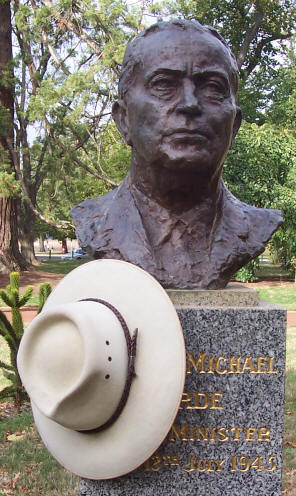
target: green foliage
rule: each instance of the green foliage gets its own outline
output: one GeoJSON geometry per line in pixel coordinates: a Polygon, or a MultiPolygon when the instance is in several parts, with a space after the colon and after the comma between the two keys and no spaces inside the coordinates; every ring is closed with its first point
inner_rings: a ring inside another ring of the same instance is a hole
{"type": "MultiPolygon", "coordinates": [[[[270,263],[272,264],[260,264],[258,272],[258,275],[261,280],[277,280],[288,281],[290,278],[289,273],[282,265],[278,264],[270,263]]],[[[271,255],[270,258],[271,260],[271,255]]]]}
{"type": "MultiPolygon", "coordinates": [[[[13,397],[17,409],[19,409],[22,403],[27,397],[21,382],[17,368],[17,354],[21,339],[24,331],[24,327],[21,313],[21,309],[29,300],[33,292],[33,286],[27,286],[24,293],[20,295],[19,286],[19,272],[12,272],[10,275],[10,284],[6,286],[6,291],[3,289],[0,290],[0,296],[6,305],[11,308],[12,322],[10,323],[4,313],[0,310],[0,334],[5,340],[10,350],[10,365],[0,360],[0,366],[4,375],[11,383],[7,387],[0,391],[0,400],[9,397],[13,397]]],[[[41,310],[51,290],[49,283],[42,283],[39,288],[39,297],[38,312],[41,310]]]]}
{"type": "Polygon", "coordinates": [[[130,166],[131,154],[131,148],[125,144],[115,124],[112,122],[103,128],[101,144],[100,148],[98,151],[97,160],[100,162],[103,169],[110,178],[116,182],[121,182],[124,178],[130,166]]]}
{"type": "Polygon", "coordinates": [[[244,201],[265,208],[285,208],[287,200],[290,208],[294,205],[295,195],[293,181],[295,177],[296,159],[296,139],[287,131],[268,124],[261,126],[254,124],[243,123],[241,128],[227,157],[224,170],[225,179],[234,194],[244,201]]]}
{"type": "Polygon", "coordinates": [[[288,268],[292,263],[292,259],[296,254],[296,242],[295,238],[296,222],[296,141],[294,136],[286,130],[268,124],[260,125],[244,123],[228,155],[224,170],[224,178],[230,190],[241,200],[249,204],[264,208],[273,208],[282,210],[284,217],[284,222],[280,229],[274,234],[270,245],[272,251],[277,253],[279,260],[288,268]]]}
{"type": "Polygon", "coordinates": [[[8,158],[8,152],[0,148],[0,198],[15,198],[19,197],[20,193],[20,183],[16,180],[14,172],[11,172],[10,166],[7,162],[8,158]]]}
{"type": "Polygon", "coordinates": [[[288,128],[296,137],[296,89],[295,85],[296,75],[296,54],[294,45],[293,44],[288,53],[288,64],[280,68],[276,76],[273,94],[273,102],[267,113],[268,120],[274,124],[281,127],[288,128]]]}
{"type": "MultiPolygon", "coordinates": [[[[8,132],[9,131],[10,131],[12,126],[11,119],[11,115],[10,110],[6,108],[0,103],[0,137],[6,137],[8,132]]],[[[1,77],[1,81],[2,83],[2,79],[1,77]]]]}
{"type": "Polygon", "coordinates": [[[16,26],[19,30],[26,31],[30,29],[30,23],[29,18],[32,13],[32,11],[26,3],[26,5],[20,4],[19,3],[18,8],[18,9],[15,16],[15,20],[16,26]]]}
{"type": "MultiPolygon", "coordinates": [[[[116,84],[126,41],[138,31],[142,16],[142,6],[128,6],[124,0],[103,0],[99,3],[93,0],[75,3],[67,0],[59,0],[45,4],[40,0],[21,1],[10,4],[13,10],[12,21],[15,41],[13,66],[15,78],[11,77],[12,71],[1,77],[14,86],[15,108],[15,148],[20,160],[23,180],[32,204],[49,222],[58,223],[62,220],[73,222],[68,213],[72,206],[83,199],[105,193],[120,181],[126,168],[126,160],[121,161],[119,156],[126,156],[121,139],[112,139],[115,148],[112,153],[108,127],[111,111],[111,102],[116,94],[116,84]],[[103,159],[102,154],[108,147],[110,160],[103,159]],[[34,137],[33,144],[29,138],[34,137]]],[[[24,206],[26,195],[17,188],[18,184],[10,170],[0,167],[0,190],[2,195],[20,196],[24,206]]],[[[0,107],[0,133],[11,127],[11,116],[2,112],[0,107]]],[[[32,222],[27,208],[22,207],[22,221],[28,232],[33,232],[32,222]]],[[[58,236],[74,236],[74,229],[70,227],[58,236]]],[[[45,225],[38,221],[35,231],[43,230],[45,225]]],[[[0,157],[0,166],[5,163],[0,157]]]]}
{"type": "Polygon", "coordinates": [[[258,280],[259,259],[257,258],[249,262],[235,273],[234,278],[236,281],[245,282],[253,282],[257,280],[258,280]]]}
{"type": "MultiPolygon", "coordinates": [[[[10,158],[9,153],[3,146],[0,146],[0,198],[16,197],[19,196],[20,188],[19,182],[16,180],[15,173],[14,169],[12,167],[10,158]]],[[[12,123],[11,120],[11,114],[10,110],[6,108],[0,103],[0,138],[4,139],[11,134],[12,123]]],[[[1,73],[1,83],[4,84],[3,77],[3,73],[1,73]]]]}
{"type": "MultiPolygon", "coordinates": [[[[73,221],[68,212],[74,205],[86,199],[107,193],[111,188],[110,184],[104,180],[86,173],[82,168],[76,167],[71,152],[64,154],[58,160],[59,150],[55,148],[54,156],[46,155],[45,160],[49,162],[49,169],[47,178],[43,181],[38,194],[38,203],[42,208],[45,215],[49,218],[58,218],[73,221]],[[57,156],[56,162],[52,165],[51,158],[57,156]]],[[[114,123],[109,123],[102,127],[100,136],[96,137],[91,136],[88,140],[87,150],[88,155],[83,151],[76,152],[76,156],[87,165],[90,169],[99,170],[116,184],[122,181],[128,169],[130,161],[130,149],[123,141],[114,123]]],[[[85,127],[77,124],[74,131],[82,141],[85,136],[85,127]]],[[[59,239],[66,235],[70,237],[74,235],[73,230],[51,233],[59,239]]],[[[49,232],[48,226],[38,223],[38,229],[35,233],[49,232]]]]}
{"type": "Polygon", "coordinates": [[[261,125],[265,123],[267,119],[266,109],[270,105],[275,87],[276,86],[275,81],[278,77],[278,70],[271,65],[267,67],[260,67],[248,76],[247,80],[245,79],[240,80],[238,96],[239,105],[242,111],[244,120],[250,123],[254,123],[261,125]]]}
{"type": "Polygon", "coordinates": [[[39,287],[39,301],[37,313],[40,313],[44,305],[46,300],[51,292],[51,288],[50,283],[46,282],[47,283],[41,283],[39,287]]]}
{"type": "Polygon", "coordinates": [[[271,244],[273,258],[280,262],[284,268],[288,270],[291,276],[294,274],[295,270],[296,238],[295,237],[295,210],[289,218],[289,214],[288,212],[284,223],[279,231],[274,234],[271,244]]]}

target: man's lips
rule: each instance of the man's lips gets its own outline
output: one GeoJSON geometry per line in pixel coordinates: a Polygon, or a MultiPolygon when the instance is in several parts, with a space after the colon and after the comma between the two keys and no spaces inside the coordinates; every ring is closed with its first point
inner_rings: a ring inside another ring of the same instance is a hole
{"type": "Polygon", "coordinates": [[[168,132],[163,135],[168,136],[176,136],[176,137],[180,136],[199,137],[208,138],[207,134],[203,130],[197,129],[179,128],[177,129],[168,131],[168,132]]]}
{"type": "Polygon", "coordinates": [[[172,130],[164,134],[165,139],[168,139],[174,141],[187,143],[192,144],[204,142],[203,143],[209,138],[205,132],[198,129],[178,128],[179,129],[172,130]]]}

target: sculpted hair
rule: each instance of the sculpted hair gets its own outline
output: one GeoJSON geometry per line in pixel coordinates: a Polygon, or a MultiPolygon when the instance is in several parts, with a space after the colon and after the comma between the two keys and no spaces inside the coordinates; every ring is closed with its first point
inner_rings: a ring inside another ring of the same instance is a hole
{"type": "Polygon", "coordinates": [[[124,96],[133,82],[136,67],[141,64],[142,59],[141,54],[142,43],[148,36],[161,31],[176,29],[185,30],[193,29],[201,33],[209,33],[219,40],[227,50],[230,59],[232,78],[232,83],[235,94],[237,94],[239,77],[239,72],[235,56],[224,39],[214,27],[200,24],[197,20],[174,20],[169,22],[158,22],[139,33],[127,46],[122,65],[118,88],[120,98],[124,98],[124,96]]]}

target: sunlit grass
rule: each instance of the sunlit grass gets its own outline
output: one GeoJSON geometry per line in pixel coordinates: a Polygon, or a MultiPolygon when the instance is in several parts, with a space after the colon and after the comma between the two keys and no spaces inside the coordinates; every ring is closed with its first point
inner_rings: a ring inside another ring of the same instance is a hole
{"type": "Polygon", "coordinates": [[[86,258],[84,259],[64,260],[54,259],[42,262],[39,266],[36,266],[36,270],[46,272],[58,274],[66,274],[70,272],[70,271],[83,264],[90,261],[90,258],[86,258]]]}
{"type": "Polygon", "coordinates": [[[260,298],[266,301],[283,306],[286,309],[292,311],[296,311],[296,284],[291,286],[271,286],[263,288],[258,288],[260,298]]]}

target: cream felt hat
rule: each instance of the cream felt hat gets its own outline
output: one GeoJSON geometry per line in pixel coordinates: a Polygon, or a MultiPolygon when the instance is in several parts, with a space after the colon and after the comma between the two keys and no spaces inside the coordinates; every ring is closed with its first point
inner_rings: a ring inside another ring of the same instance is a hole
{"type": "Polygon", "coordinates": [[[185,348],[182,330],[174,307],[166,292],[152,276],[138,267],[126,262],[115,260],[97,260],[80,266],[65,277],[50,295],[41,313],[34,319],[25,332],[18,352],[18,366],[21,378],[30,397],[36,425],[45,444],[54,457],[66,468],[80,476],[92,479],[107,479],[121,476],[135,469],[151,456],[165,438],[176,416],[183,391],[185,375],[185,348]]]}

